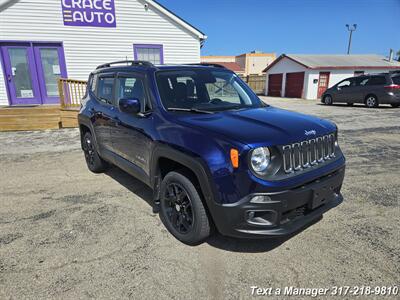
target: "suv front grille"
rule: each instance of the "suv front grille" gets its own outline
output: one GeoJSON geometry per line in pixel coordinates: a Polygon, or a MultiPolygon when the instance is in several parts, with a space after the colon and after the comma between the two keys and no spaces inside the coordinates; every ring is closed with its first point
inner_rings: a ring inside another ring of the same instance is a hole
{"type": "Polygon", "coordinates": [[[290,173],[304,169],[324,162],[334,157],[335,155],[335,143],[336,141],[335,134],[330,134],[319,137],[288,145],[282,146],[283,164],[284,170],[286,173],[290,173]]]}

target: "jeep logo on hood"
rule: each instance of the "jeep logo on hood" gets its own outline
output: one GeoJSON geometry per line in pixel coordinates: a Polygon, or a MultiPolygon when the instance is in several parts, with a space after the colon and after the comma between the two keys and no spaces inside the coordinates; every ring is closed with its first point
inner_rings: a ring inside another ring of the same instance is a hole
{"type": "Polygon", "coordinates": [[[310,131],[305,130],[305,135],[308,136],[312,135],[316,135],[316,130],[308,130],[310,131]]]}

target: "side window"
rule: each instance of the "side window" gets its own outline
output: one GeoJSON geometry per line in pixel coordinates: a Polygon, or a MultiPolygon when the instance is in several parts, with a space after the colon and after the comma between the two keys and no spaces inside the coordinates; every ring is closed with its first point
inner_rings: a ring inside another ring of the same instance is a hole
{"type": "Polygon", "coordinates": [[[346,88],[351,86],[352,85],[352,81],[350,79],[346,79],[348,80],[345,80],[339,83],[337,87],[340,88],[346,88]]]}
{"type": "Polygon", "coordinates": [[[142,78],[132,76],[132,77],[125,76],[121,76],[117,78],[118,94],[117,93],[118,99],[138,99],[142,105],[142,110],[147,111],[151,109],[150,103],[147,100],[145,89],[145,85],[142,78]]]}
{"type": "Polygon", "coordinates": [[[114,77],[99,77],[97,81],[96,95],[99,101],[109,104],[113,104],[113,99],[114,81],[114,77]]]}
{"type": "Polygon", "coordinates": [[[216,77],[216,82],[212,83],[207,83],[205,84],[209,95],[210,100],[215,99],[219,99],[230,103],[241,104],[241,99],[238,93],[230,82],[226,81],[224,78],[216,77]]]}
{"type": "Polygon", "coordinates": [[[369,77],[365,77],[363,78],[359,81],[358,85],[363,86],[365,86],[368,82],[370,78],[369,77]]]}
{"type": "Polygon", "coordinates": [[[370,79],[370,80],[365,84],[369,86],[378,85],[382,85],[386,84],[386,78],[383,76],[372,76],[370,79]]]}

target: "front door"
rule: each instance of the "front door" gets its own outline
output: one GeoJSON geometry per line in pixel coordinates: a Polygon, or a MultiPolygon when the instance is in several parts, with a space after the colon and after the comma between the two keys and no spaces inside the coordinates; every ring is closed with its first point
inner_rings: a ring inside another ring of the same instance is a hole
{"type": "Polygon", "coordinates": [[[60,44],[51,44],[24,42],[17,42],[15,43],[0,43],[0,49],[1,57],[3,58],[6,83],[10,105],[55,104],[59,103],[57,79],[60,77],[67,77],[65,62],[62,45],[60,44]]]}
{"type": "MultiPolygon", "coordinates": [[[[113,142],[113,147],[115,153],[139,167],[143,172],[149,175],[150,169],[150,157],[152,140],[146,133],[146,128],[153,123],[153,118],[150,114],[134,115],[130,113],[123,112],[119,112],[118,117],[115,123],[114,121],[115,127],[111,129],[111,135],[113,142]]],[[[145,79],[143,75],[130,73],[118,73],[116,88],[117,88],[117,100],[125,98],[126,99],[138,99],[141,103],[142,111],[148,111],[148,99],[146,89],[145,79]]]]}
{"type": "Polygon", "coordinates": [[[322,94],[325,92],[329,85],[329,79],[330,73],[328,72],[321,72],[319,73],[318,90],[318,98],[321,98],[322,94]]]}
{"type": "Polygon", "coordinates": [[[62,77],[63,78],[67,78],[66,70],[63,57],[62,47],[58,46],[46,45],[34,45],[34,50],[35,60],[37,63],[37,70],[41,95],[42,103],[45,104],[52,104],[59,103],[58,82],[58,78],[62,77]]]}
{"type": "Polygon", "coordinates": [[[7,46],[1,47],[2,56],[4,60],[5,77],[9,95],[10,105],[36,104],[41,104],[41,98],[35,64],[33,49],[28,45],[19,45],[17,46],[7,46]]]}

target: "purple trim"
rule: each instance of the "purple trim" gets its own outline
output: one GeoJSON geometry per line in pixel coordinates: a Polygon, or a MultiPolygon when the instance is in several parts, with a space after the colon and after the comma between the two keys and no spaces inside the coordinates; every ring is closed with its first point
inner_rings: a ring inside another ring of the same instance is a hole
{"type": "Polygon", "coordinates": [[[42,104],[59,103],[59,97],[47,97],[40,54],[38,50],[41,48],[57,48],[58,52],[61,76],[67,78],[67,70],[63,42],[24,41],[10,40],[0,40],[0,59],[2,66],[8,100],[10,105],[21,104],[42,104]],[[34,93],[34,98],[16,98],[14,85],[9,83],[6,76],[11,72],[11,67],[7,48],[23,47],[28,49],[28,61],[32,83],[32,89],[34,93]]]}
{"type": "Polygon", "coordinates": [[[135,44],[133,45],[134,55],[134,60],[138,60],[138,55],[137,50],[140,49],[159,49],[160,51],[160,64],[164,64],[164,52],[163,45],[161,44],[135,44]]]}

